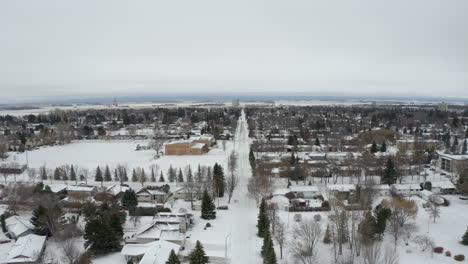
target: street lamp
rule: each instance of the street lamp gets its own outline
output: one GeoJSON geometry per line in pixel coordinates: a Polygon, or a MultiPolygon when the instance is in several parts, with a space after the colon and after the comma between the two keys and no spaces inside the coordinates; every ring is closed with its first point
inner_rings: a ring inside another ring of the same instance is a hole
{"type": "Polygon", "coordinates": [[[231,235],[231,233],[229,233],[225,238],[225,258],[227,258],[227,240],[231,235]]]}

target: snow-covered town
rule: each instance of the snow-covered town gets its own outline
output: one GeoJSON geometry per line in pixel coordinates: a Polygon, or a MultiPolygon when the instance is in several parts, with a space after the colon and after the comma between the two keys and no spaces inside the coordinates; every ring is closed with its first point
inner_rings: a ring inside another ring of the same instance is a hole
{"type": "Polygon", "coordinates": [[[0,264],[452,264],[468,262],[468,0],[398,0],[386,1],[364,0],[265,0],[179,0],[175,1],[153,0],[0,0],[0,264]]]}
{"type": "Polygon", "coordinates": [[[467,112],[464,106],[451,105],[449,109],[441,109],[441,104],[362,104],[329,106],[277,105],[245,104],[235,100],[219,106],[173,107],[135,109],[130,113],[112,105],[102,110],[54,110],[47,114],[18,116],[10,115],[1,116],[2,125],[0,173],[3,179],[0,205],[2,230],[0,248],[0,263],[167,263],[198,263],[192,259],[202,257],[210,263],[418,263],[455,263],[463,257],[468,249],[467,232],[468,193],[467,112]]]}

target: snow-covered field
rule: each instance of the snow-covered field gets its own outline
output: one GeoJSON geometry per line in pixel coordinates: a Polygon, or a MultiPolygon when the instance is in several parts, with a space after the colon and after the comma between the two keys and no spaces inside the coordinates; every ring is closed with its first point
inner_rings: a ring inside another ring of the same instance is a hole
{"type": "MultiPolygon", "coordinates": [[[[226,142],[226,147],[225,151],[220,143],[204,155],[182,156],[178,156],[164,155],[157,159],[154,158],[155,150],[145,150],[135,151],[137,144],[143,145],[147,145],[148,141],[79,141],[60,146],[45,147],[26,153],[11,153],[7,162],[15,162],[21,164],[25,164],[28,159],[29,167],[38,168],[44,165],[50,169],[68,164],[73,165],[77,168],[87,168],[90,172],[90,178],[94,179],[94,172],[97,166],[104,168],[107,164],[111,169],[112,174],[114,168],[119,164],[126,165],[128,169],[129,177],[131,176],[131,169],[138,167],[144,168],[148,177],[149,175],[151,166],[156,163],[167,179],[167,172],[170,166],[183,169],[188,165],[192,166],[192,170],[196,170],[198,165],[205,166],[213,166],[216,162],[226,168],[226,163],[227,155],[233,150],[233,141],[226,142]]],[[[28,180],[26,173],[18,177],[17,180],[28,180]]]]}

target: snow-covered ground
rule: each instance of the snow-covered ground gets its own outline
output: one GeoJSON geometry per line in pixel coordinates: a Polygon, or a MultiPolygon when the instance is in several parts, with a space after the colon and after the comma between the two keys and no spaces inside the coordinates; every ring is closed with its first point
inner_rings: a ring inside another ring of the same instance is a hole
{"type": "MultiPolygon", "coordinates": [[[[73,165],[77,168],[87,168],[89,171],[89,178],[92,183],[96,167],[100,166],[102,170],[108,164],[113,175],[114,169],[118,164],[127,166],[129,178],[131,177],[131,170],[136,167],[140,167],[144,168],[148,179],[150,175],[150,169],[153,164],[157,164],[164,174],[167,182],[167,172],[170,166],[176,169],[180,168],[184,169],[187,165],[191,166],[193,171],[197,170],[198,165],[205,166],[213,166],[216,162],[226,168],[227,155],[233,150],[233,141],[227,141],[225,151],[220,143],[204,155],[180,156],[164,155],[157,159],[154,158],[155,150],[145,150],[135,151],[137,144],[144,145],[148,145],[147,141],[130,140],[128,141],[107,141],[93,140],[91,141],[79,141],[60,146],[45,147],[26,153],[10,153],[10,158],[5,162],[15,162],[19,164],[25,164],[28,159],[29,167],[38,168],[44,165],[50,169],[68,164],[73,165]]],[[[17,180],[29,180],[25,172],[23,175],[17,177],[17,180]]],[[[159,177],[159,172],[155,175],[159,177]]],[[[9,180],[13,180],[12,176],[9,180]]]]}

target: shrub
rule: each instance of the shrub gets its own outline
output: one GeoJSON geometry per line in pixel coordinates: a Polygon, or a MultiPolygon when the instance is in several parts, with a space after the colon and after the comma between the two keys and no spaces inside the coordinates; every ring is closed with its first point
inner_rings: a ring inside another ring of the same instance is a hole
{"type": "Polygon", "coordinates": [[[454,258],[456,261],[464,261],[465,257],[463,254],[458,254],[460,255],[455,255],[454,258]]]}
{"type": "Polygon", "coordinates": [[[324,203],[323,201],[321,207],[323,208],[330,209],[330,205],[328,201],[324,201],[324,203]]]}
{"type": "Polygon", "coordinates": [[[434,253],[438,253],[439,254],[443,253],[444,248],[442,247],[436,247],[433,249],[434,253]]]}
{"type": "Polygon", "coordinates": [[[315,214],[314,216],[314,220],[317,222],[321,221],[321,217],[322,218],[320,214],[315,214]]]}
{"type": "Polygon", "coordinates": [[[446,251],[445,254],[445,256],[450,257],[451,257],[451,252],[450,251],[446,251]]]}

